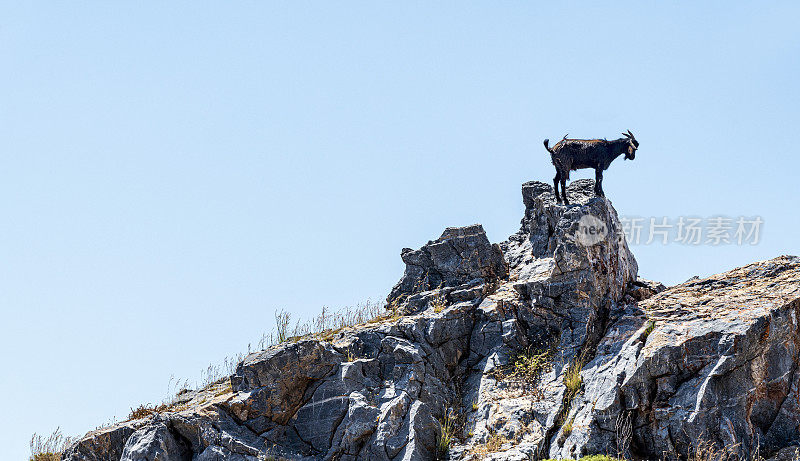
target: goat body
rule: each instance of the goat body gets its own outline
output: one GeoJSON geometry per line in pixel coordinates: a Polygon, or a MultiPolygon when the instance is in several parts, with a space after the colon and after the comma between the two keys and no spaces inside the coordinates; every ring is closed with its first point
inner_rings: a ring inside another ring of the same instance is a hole
{"type": "Polygon", "coordinates": [[[556,200],[559,204],[562,197],[565,204],[569,204],[566,193],[566,182],[569,178],[569,172],[573,170],[592,168],[596,171],[595,192],[597,196],[604,196],[602,185],[603,173],[619,155],[625,154],[625,159],[633,160],[639,145],[630,131],[628,132],[623,134],[625,138],[609,141],[603,139],[581,140],[564,138],[550,148],[548,139],[544,139],[544,146],[550,152],[552,162],[556,169],[556,175],[554,179],[554,184],[556,200]],[[559,184],[560,183],[562,196],[559,195],[559,184]]]}

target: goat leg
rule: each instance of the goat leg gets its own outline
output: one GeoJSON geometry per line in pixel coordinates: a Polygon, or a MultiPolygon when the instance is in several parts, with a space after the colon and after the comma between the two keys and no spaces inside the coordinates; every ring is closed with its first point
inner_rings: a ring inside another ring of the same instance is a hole
{"type": "Polygon", "coordinates": [[[563,198],[563,200],[565,205],[569,205],[569,202],[567,197],[566,188],[566,179],[563,175],[560,180],[561,186],[561,190],[563,198]]]}
{"type": "Polygon", "coordinates": [[[595,190],[596,195],[600,197],[604,197],[604,193],[602,189],[602,187],[603,173],[601,169],[596,169],[596,178],[594,190],[595,190]]]}
{"type": "Polygon", "coordinates": [[[556,201],[557,203],[561,203],[561,198],[559,195],[559,189],[558,184],[559,186],[560,175],[558,171],[557,171],[556,175],[554,178],[554,188],[556,201]]]}

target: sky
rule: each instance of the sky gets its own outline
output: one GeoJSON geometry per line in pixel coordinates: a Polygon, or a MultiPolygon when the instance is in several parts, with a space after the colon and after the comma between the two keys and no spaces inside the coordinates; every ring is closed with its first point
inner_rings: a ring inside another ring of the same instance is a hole
{"type": "MultiPolygon", "coordinates": [[[[132,407],[167,398],[171,379],[197,379],[208,365],[245,350],[274,326],[274,311],[284,308],[296,318],[309,318],[325,306],[336,308],[383,298],[404,272],[399,250],[437,238],[445,227],[482,223],[491,241],[501,242],[518,229],[523,210],[519,185],[530,180],[552,181],[555,172],[541,140],[569,137],[614,139],[629,128],[641,144],[634,162],[617,160],[605,174],[604,190],[620,215],[644,217],[761,217],[758,244],[685,245],[672,242],[633,245],[641,276],[671,284],[784,254],[799,254],[797,125],[800,120],[800,36],[796,28],[800,5],[795,2],[607,2],[336,2],[60,2],[0,2],[0,171],[0,290],[3,417],[0,426],[4,459],[27,459],[30,435],[56,430],[76,436],[114,419],[124,419],[132,407]]],[[[586,169],[571,178],[593,178],[586,169]]]]}

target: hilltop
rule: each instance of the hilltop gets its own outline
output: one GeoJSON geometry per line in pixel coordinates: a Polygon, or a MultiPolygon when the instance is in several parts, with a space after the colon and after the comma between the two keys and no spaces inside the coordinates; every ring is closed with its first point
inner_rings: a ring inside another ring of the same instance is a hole
{"type": "Polygon", "coordinates": [[[723,459],[725,452],[745,458],[789,459],[800,442],[800,374],[796,373],[800,350],[800,257],[783,256],[668,288],[638,277],[638,265],[627,244],[617,213],[609,199],[593,196],[593,181],[579,179],[568,186],[569,207],[555,202],[551,185],[533,181],[522,185],[525,210],[519,231],[503,242],[491,244],[480,225],[446,229],[441,236],[418,249],[402,249],[405,273],[386,299],[387,314],[363,324],[291,339],[245,357],[232,376],[201,390],[184,393],[169,407],[86,434],[63,453],[63,460],[216,460],[301,459],[374,460],[480,459],[513,460],[578,458],[600,453],[626,459],[684,459],[702,449],[715,454],[703,459],[723,459]]]}

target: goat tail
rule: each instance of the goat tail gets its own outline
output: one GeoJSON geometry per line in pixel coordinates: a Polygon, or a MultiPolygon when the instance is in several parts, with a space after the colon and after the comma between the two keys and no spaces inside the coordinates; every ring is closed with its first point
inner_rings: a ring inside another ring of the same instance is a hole
{"type": "Polygon", "coordinates": [[[545,139],[543,143],[546,150],[552,154],[554,153],[552,149],[549,146],[549,139],[545,139]]]}

